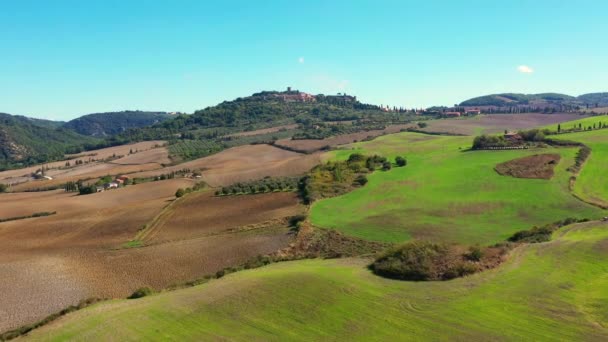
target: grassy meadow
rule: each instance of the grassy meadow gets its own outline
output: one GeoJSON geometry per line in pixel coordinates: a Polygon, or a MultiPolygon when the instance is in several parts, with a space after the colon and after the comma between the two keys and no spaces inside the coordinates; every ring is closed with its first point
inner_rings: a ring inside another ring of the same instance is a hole
{"type": "Polygon", "coordinates": [[[567,227],[555,233],[553,242],[518,247],[502,267],[468,277],[442,282],[407,282],[390,280],[374,276],[366,267],[368,261],[359,259],[311,260],[279,263],[258,269],[235,273],[196,287],[164,293],[136,300],[120,300],[102,303],[74,313],[31,333],[29,339],[55,341],[76,339],[103,340],[202,340],[364,340],[579,340],[608,340],[608,276],[608,226],[604,223],[586,223],[567,227]]]}
{"type": "Polygon", "coordinates": [[[597,218],[603,215],[603,210],[577,200],[569,191],[568,186],[571,173],[565,170],[574,163],[577,148],[553,148],[500,151],[464,151],[471,146],[472,137],[434,136],[408,132],[380,137],[372,141],[348,145],[345,149],[331,152],[325,157],[331,159],[346,159],[351,153],[378,154],[393,159],[400,154],[408,159],[408,166],[401,168],[394,167],[391,171],[377,171],[369,176],[369,184],[345,195],[316,202],[311,209],[310,217],[313,224],[320,227],[335,229],[352,236],[372,240],[388,242],[398,242],[411,239],[423,239],[470,244],[491,244],[504,240],[516,231],[556,221],[568,217],[597,218]],[[520,157],[541,153],[559,153],[562,159],[555,169],[555,175],[551,180],[535,179],[522,179],[498,175],[493,168],[496,164],[520,157]]]}

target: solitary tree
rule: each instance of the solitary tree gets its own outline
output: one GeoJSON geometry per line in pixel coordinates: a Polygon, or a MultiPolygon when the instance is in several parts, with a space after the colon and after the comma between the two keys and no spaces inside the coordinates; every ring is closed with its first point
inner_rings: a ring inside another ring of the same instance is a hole
{"type": "Polygon", "coordinates": [[[401,156],[397,156],[395,160],[397,165],[400,167],[402,167],[407,165],[407,160],[403,157],[401,156]]]}
{"type": "Polygon", "coordinates": [[[561,133],[561,124],[558,124],[557,129],[558,134],[560,131],[561,133]]]}

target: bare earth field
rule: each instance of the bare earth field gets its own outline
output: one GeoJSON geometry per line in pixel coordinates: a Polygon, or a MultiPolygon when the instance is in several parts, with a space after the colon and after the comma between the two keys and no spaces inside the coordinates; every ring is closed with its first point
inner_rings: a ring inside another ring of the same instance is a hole
{"type": "Polygon", "coordinates": [[[306,155],[281,149],[276,147],[264,144],[257,145],[246,145],[228,149],[213,155],[154,171],[135,173],[130,176],[143,178],[156,176],[184,169],[197,170],[202,170],[202,180],[212,186],[221,186],[243,181],[260,179],[266,176],[293,176],[303,174],[319,163],[320,159],[319,154],[306,155]]]}
{"type": "Polygon", "coordinates": [[[405,124],[401,125],[392,125],[387,127],[383,130],[374,130],[341,135],[324,139],[312,139],[302,140],[282,139],[277,141],[276,145],[307,153],[318,151],[328,146],[333,147],[340,145],[347,144],[375,137],[382,135],[396,133],[400,131],[414,126],[413,124],[405,124]]]}
{"type": "Polygon", "coordinates": [[[505,130],[516,130],[526,129],[560,123],[579,119],[585,117],[577,114],[539,114],[534,113],[530,114],[488,114],[470,118],[444,119],[427,121],[428,126],[420,130],[431,132],[436,132],[467,135],[492,134],[503,132],[505,130]]]}
{"type": "Polygon", "coordinates": [[[124,298],[139,287],[148,286],[159,289],[198,278],[227,267],[240,264],[258,255],[271,253],[287,246],[292,239],[286,219],[303,211],[293,193],[279,193],[223,198],[211,196],[211,191],[190,194],[172,205],[176,188],[193,186],[194,181],[186,179],[175,179],[165,181],[145,183],[111,191],[84,196],[79,196],[59,190],[33,193],[9,193],[0,195],[0,218],[20,216],[42,211],[57,211],[57,215],[0,223],[0,280],[0,332],[40,319],[87,297],[124,298]],[[131,240],[149,223],[166,210],[171,212],[146,242],[147,246],[136,248],[121,248],[131,240]]]}
{"type": "Polygon", "coordinates": [[[77,155],[68,155],[70,167],[66,167],[66,161],[62,161],[44,164],[49,170],[45,173],[54,180],[35,180],[30,175],[43,166],[41,165],[20,169],[0,172],[0,183],[15,185],[13,191],[21,191],[39,188],[45,188],[71,181],[100,177],[110,174],[116,174],[137,172],[158,169],[164,164],[170,163],[167,149],[163,147],[164,141],[151,141],[96,150],[77,155]],[[108,162],[103,160],[115,156],[124,156],[118,159],[108,162]],[[85,163],[76,166],[76,160],[85,163]],[[129,154],[130,150],[134,154],[129,154]]]}

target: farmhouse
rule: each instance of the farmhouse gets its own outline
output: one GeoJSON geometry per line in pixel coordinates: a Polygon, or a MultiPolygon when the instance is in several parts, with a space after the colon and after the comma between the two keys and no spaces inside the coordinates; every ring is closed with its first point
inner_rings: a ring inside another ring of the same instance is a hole
{"type": "Polygon", "coordinates": [[[519,143],[523,142],[523,138],[522,137],[519,133],[511,131],[504,133],[504,138],[512,143],[519,143]]]}
{"type": "Polygon", "coordinates": [[[116,178],[117,181],[121,181],[123,183],[127,182],[129,178],[128,176],[122,175],[116,178]]]}
{"type": "Polygon", "coordinates": [[[119,183],[114,181],[115,182],[112,182],[104,184],[104,189],[108,190],[109,189],[114,189],[119,188],[119,183]]]}
{"type": "Polygon", "coordinates": [[[477,115],[481,114],[481,110],[477,108],[473,109],[467,109],[466,112],[467,115],[477,115]]]}
{"type": "Polygon", "coordinates": [[[450,111],[451,112],[447,112],[444,114],[448,117],[460,117],[461,115],[461,113],[460,112],[456,112],[450,111]]]}

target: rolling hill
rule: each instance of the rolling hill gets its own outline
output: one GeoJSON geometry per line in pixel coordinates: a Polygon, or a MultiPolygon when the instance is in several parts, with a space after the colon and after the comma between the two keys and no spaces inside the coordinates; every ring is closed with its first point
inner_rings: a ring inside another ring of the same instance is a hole
{"type": "Polygon", "coordinates": [[[584,94],[577,97],[563,94],[555,93],[527,94],[513,93],[503,93],[499,94],[494,94],[477,97],[463,101],[459,106],[468,107],[475,106],[482,107],[486,106],[503,107],[518,107],[522,106],[535,107],[553,107],[558,106],[576,108],[574,107],[600,106],[604,106],[608,105],[608,93],[594,93],[584,94]]]}
{"type": "Polygon", "coordinates": [[[16,116],[0,113],[0,169],[4,169],[34,164],[62,158],[66,152],[74,151],[88,144],[92,145],[98,143],[98,140],[93,138],[84,136],[68,129],[59,127],[60,123],[44,120],[33,119],[22,116],[16,116]]]}
{"type": "Polygon", "coordinates": [[[102,303],[67,316],[31,333],[28,339],[51,341],[79,340],[83,337],[93,340],[154,340],[159,339],[192,340],[292,340],[296,341],[327,340],[473,340],[600,341],[608,339],[608,318],[605,309],[608,298],[608,279],[606,275],[608,231],[605,223],[590,222],[566,227],[554,234],[554,240],[546,243],[521,246],[512,251],[507,262],[498,268],[463,278],[442,282],[409,282],[390,280],[374,276],[366,267],[369,261],[364,259],[307,260],[282,263],[229,275],[202,285],[134,300],[116,300],[102,303]]]}
{"type": "Polygon", "coordinates": [[[128,111],[123,111],[119,112],[112,112],[88,114],[70,121],[63,126],[80,134],[99,137],[111,136],[126,131],[127,129],[144,127],[153,125],[171,118],[169,114],[162,112],[128,111]]]}

